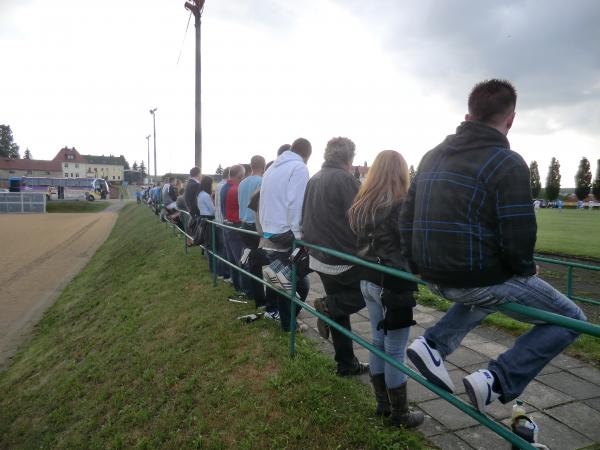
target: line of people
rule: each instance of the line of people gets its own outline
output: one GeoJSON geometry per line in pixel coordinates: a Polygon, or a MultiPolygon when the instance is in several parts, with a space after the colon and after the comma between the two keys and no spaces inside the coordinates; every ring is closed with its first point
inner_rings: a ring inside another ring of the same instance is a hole
{"type": "MultiPolygon", "coordinates": [[[[536,237],[536,225],[527,164],[511,147],[506,137],[515,119],[516,91],[509,81],[493,79],[476,84],[468,97],[468,112],[456,131],[423,157],[411,184],[406,162],[399,152],[389,149],[378,154],[363,185],[351,174],[356,145],[348,138],[335,137],[326,144],[322,169],[310,178],[306,165],[313,151],[309,141],[300,137],[290,145],[281,146],[274,161],[266,165],[263,157],[254,155],[248,169],[242,165],[230,166],[213,193],[206,182],[201,204],[198,194],[205,178],[194,168],[185,190],[186,206],[193,216],[211,217],[236,229],[258,231],[260,239],[229,229],[218,230],[217,253],[284,291],[291,292],[291,262],[298,263],[297,296],[304,301],[310,289],[307,275],[314,270],[322,282],[326,296],[315,300],[315,308],[346,329],[351,330],[350,316],[365,307],[369,308],[373,345],[403,364],[407,355],[425,378],[451,393],[455,388],[443,362],[460,344],[463,338],[501,304],[510,301],[586,321],[584,314],[572,301],[539,278],[533,256],[536,237]],[[445,316],[409,345],[417,284],[367,269],[313,248],[292,254],[294,238],[414,273],[422,278],[433,292],[455,303],[445,316]]],[[[575,331],[514,315],[517,320],[532,322],[534,326],[485,368],[476,371],[462,379],[471,403],[483,414],[496,398],[505,404],[518,397],[540,370],[578,336],[575,331]]],[[[394,425],[412,427],[422,424],[424,414],[409,407],[406,375],[371,353],[368,365],[355,358],[352,340],[320,319],[317,324],[320,335],[333,341],[338,376],[350,376],[370,373],[379,415],[390,416],[394,425]]],[[[290,330],[290,300],[218,262],[213,269],[219,277],[231,280],[242,302],[252,298],[257,306],[266,308],[266,316],[279,321],[284,332],[290,330]]]]}

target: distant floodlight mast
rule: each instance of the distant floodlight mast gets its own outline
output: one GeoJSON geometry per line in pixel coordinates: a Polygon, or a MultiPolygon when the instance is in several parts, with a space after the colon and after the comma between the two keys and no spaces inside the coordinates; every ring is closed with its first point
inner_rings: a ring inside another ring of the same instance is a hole
{"type": "Polygon", "coordinates": [[[154,139],[153,137],[154,149],[154,174],[156,180],[157,174],[157,168],[156,147],[156,133],[155,118],[155,114],[158,108],[154,108],[149,111],[153,118],[153,131],[154,139]]]}
{"type": "Polygon", "coordinates": [[[205,0],[192,0],[185,2],[184,7],[192,12],[195,18],[196,39],[195,66],[195,166],[199,167],[201,174],[202,152],[202,139],[201,116],[201,18],[205,2],[205,0]]]}
{"type": "Polygon", "coordinates": [[[148,135],[147,137],[146,135],[147,143],[148,156],[147,163],[147,176],[149,180],[150,178],[150,147],[149,142],[151,135],[148,135]]]}

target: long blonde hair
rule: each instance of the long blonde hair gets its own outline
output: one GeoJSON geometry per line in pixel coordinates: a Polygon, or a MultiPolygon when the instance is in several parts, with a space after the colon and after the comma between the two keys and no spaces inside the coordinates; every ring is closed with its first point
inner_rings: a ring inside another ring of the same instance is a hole
{"type": "Polygon", "coordinates": [[[399,152],[392,150],[386,150],[379,153],[375,159],[366,179],[356,196],[352,205],[349,210],[349,218],[350,226],[354,233],[360,236],[365,233],[367,226],[374,223],[377,210],[390,207],[404,199],[408,190],[410,181],[407,163],[399,152]]]}

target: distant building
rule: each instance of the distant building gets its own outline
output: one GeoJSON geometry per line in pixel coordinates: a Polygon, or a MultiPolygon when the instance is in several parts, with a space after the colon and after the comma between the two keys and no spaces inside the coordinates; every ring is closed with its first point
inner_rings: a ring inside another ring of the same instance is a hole
{"type": "Polygon", "coordinates": [[[353,166],[351,173],[362,183],[363,183],[366,178],[367,175],[370,168],[365,160],[364,165],[360,166],[353,166]]]}
{"type": "Polygon", "coordinates": [[[6,179],[13,176],[46,177],[61,178],[103,178],[111,182],[120,182],[124,180],[125,159],[122,155],[118,157],[109,156],[82,155],[74,148],[63,147],[51,161],[44,160],[0,158],[0,179],[6,179]]]}

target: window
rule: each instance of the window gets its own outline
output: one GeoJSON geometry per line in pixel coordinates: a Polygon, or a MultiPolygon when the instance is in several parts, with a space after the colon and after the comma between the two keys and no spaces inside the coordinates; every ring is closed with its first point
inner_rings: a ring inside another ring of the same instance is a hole
{"type": "Polygon", "coordinates": [[[77,173],[75,174],[76,178],[79,178],[79,173],[77,173]]]}
{"type": "Polygon", "coordinates": [[[67,159],[72,160],[74,159],[74,155],[70,154],[68,154],[67,157],[67,159]]]}
{"type": "Polygon", "coordinates": [[[66,173],[64,174],[65,178],[68,178],[68,173],[66,173]]]}
{"type": "Polygon", "coordinates": [[[68,163],[65,163],[64,166],[66,168],[70,167],[69,166],[68,163]]]}
{"type": "Polygon", "coordinates": [[[113,175],[112,179],[115,180],[115,176],[113,175]]]}
{"type": "Polygon", "coordinates": [[[121,179],[120,176],[117,176],[117,179],[120,180],[121,179]]]}
{"type": "Polygon", "coordinates": [[[75,165],[75,168],[79,168],[79,164],[77,162],[75,165]]]}
{"type": "Polygon", "coordinates": [[[71,173],[70,176],[73,177],[73,173],[71,173]]]}
{"type": "Polygon", "coordinates": [[[32,170],[27,170],[27,174],[32,174],[32,170]]]}

